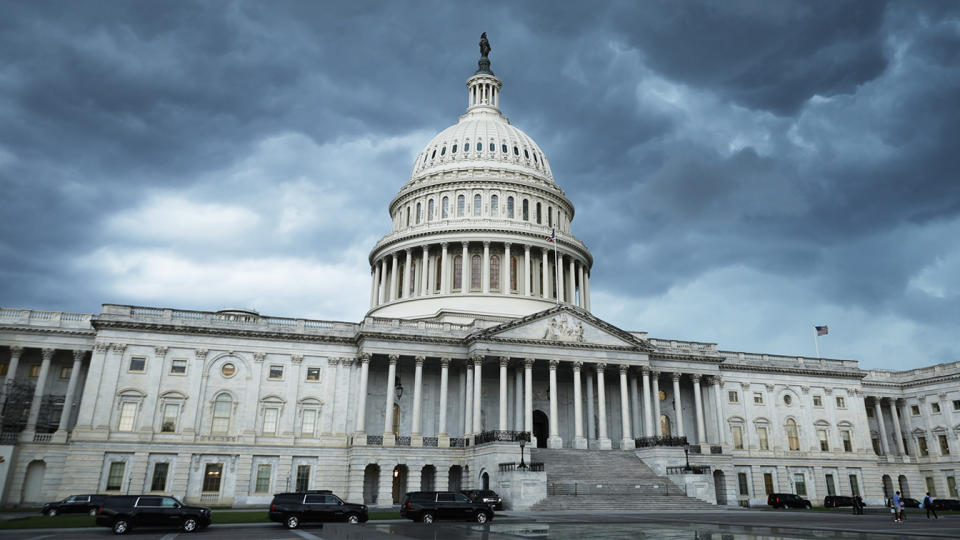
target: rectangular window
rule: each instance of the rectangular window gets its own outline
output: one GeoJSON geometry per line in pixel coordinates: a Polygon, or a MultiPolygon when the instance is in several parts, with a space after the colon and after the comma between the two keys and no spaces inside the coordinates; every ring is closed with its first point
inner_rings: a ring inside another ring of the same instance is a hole
{"type": "Polygon", "coordinates": [[[930,493],[931,497],[937,497],[937,494],[935,486],[934,478],[929,476],[925,478],[926,490],[930,493]]]}
{"type": "Polygon", "coordinates": [[[844,451],[845,452],[852,452],[852,443],[851,432],[848,430],[842,430],[841,435],[844,451]]]}
{"type": "Polygon", "coordinates": [[[271,465],[267,464],[261,464],[257,466],[257,471],[255,487],[255,493],[268,493],[270,489],[271,465]]]}
{"type": "Polygon", "coordinates": [[[817,408],[823,407],[822,400],[822,396],[818,395],[814,395],[813,398],[813,403],[814,407],[819,407],[817,408]]]}
{"type": "Polygon", "coordinates": [[[736,391],[728,391],[728,399],[729,403],[739,403],[739,393],[736,391]]]}
{"type": "Polygon", "coordinates": [[[827,430],[822,429],[818,429],[817,432],[820,448],[821,451],[829,451],[829,446],[827,430]]]}
{"type": "Polygon", "coordinates": [[[305,491],[309,489],[310,470],[312,468],[308,465],[298,465],[296,474],[295,489],[297,491],[305,491]]]}
{"type": "Polygon", "coordinates": [[[845,409],[846,407],[845,402],[845,398],[842,396],[837,396],[836,399],[836,407],[841,409],[845,409]]]}
{"type": "Polygon", "coordinates": [[[805,484],[805,476],[801,473],[795,473],[794,477],[795,491],[796,495],[805,496],[807,495],[805,484]]]}
{"type": "Polygon", "coordinates": [[[836,496],[836,490],[834,478],[833,474],[826,474],[825,476],[827,492],[829,496],[836,496]]]}
{"type": "Polygon", "coordinates": [[[859,484],[858,480],[857,475],[853,474],[849,474],[849,482],[851,490],[851,494],[854,496],[860,495],[859,484]]]}
{"type": "Polygon", "coordinates": [[[186,373],[187,365],[186,359],[178,358],[172,360],[170,372],[172,374],[176,374],[181,375],[186,373]]]}
{"type": "MultiPolygon", "coordinates": [[[[953,400],[952,402],[953,410],[956,411],[960,411],[960,400],[953,400]]],[[[5,369],[1,371],[5,371],[5,369]]]]}
{"type": "Polygon", "coordinates": [[[145,372],[146,357],[131,357],[129,367],[129,372],[145,372]]]}
{"type": "Polygon", "coordinates": [[[762,450],[769,450],[767,427],[759,427],[757,428],[759,443],[759,448],[762,450]]]}
{"type": "Polygon", "coordinates": [[[748,480],[746,472],[739,472],[738,475],[739,495],[744,496],[749,496],[748,480]]]}
{"type": "Polygon", "coordinates": [[[38,378],[39,376],[40,370],[40,366],[39,364],[35,364],[30,366],[28,374],[28,377],[33,378],[38,378]]]}
{"type": "Polygon", "coordinates": [[[765,494],[769,495],[775,492],[773,480],[772,473],[764,473],[763,475],[765,494]]]}
{"type": "Polygon", "coordinates": [[[932,414],[938,414],[941,412],[939,403],[938,402],[935,402],[931,403],[931,410],[932,414]]]}
{"type": "Polygon", "coordinates": [[[72,372],[72,367],[64,367],[60,369],[59,378],[63,380],[69,380],[71,376],[72,372]]]}
{"type": "Polygon", "coordinates": [[[7,375],[8,367],[8,363],[0,363],[0,377],[6,376],[7,375]]]}
{"type": "Polygon", "coordinates": [[[171,433],[176,432],[177,422],[179,414],[179,404],[173,403],[168,403],[164,405],[161,426],[161,432],[171,433]]]}
{"type": "Polygon", "coordinates": [[[927,457],[929,454],[927,443],[925,436],[918,436],[917,439],[919,451],[921,457],[927,457]]]}
{"type": "Polygon", "coordinates": [[[320,381],[321,368],[317,367],[311,367],[307,369],[306,380],[312,382],[316,382],[320,381]]]}
{"type": "Polygon", "coordinates": [[[133,431],[138,404],[134,402],[123,402],[121,406],[120,416],[117,431],[125,432],[129,432],[133,431]]]}
{"type": "Polygon", "coordinates": [[[262,430],[262,435],[276,435],[277,423],[279,410],[276,408],[266,408],[264,412],[262,430]]]}
{"type": "Polygon", "coordinates": [[[210,463],[205,465],[205,470],[202,485],[202,491],[208,493],[212,492],[219,493],[221,484],[221,480],[223,465],[218,463],[210,463]]]}
{"type": "Polygon", "coordinates": [[[941,455],[949,455],[950,451],[947,436],[942,434],[937,436],[939,441],[940,451],[941,455]]]}
{"type": "Polygon", "coordinates": [[[283,365],[271,365],[268,374],[268,378],[272,380],[283,380],[283,365]]]}
{"type": "Polygon", "coordinates": [[[763,394],[760,392],[754,392],[753,399],[754,404],[757,405],[763,405],[764,401],[763,398],[763,394]]]}
{"type": "Polygon", "coordinates": [[[920,416],[920,409],[918,405],[911,405],[911,415],[914,416],[920,416]]]}
{"type": "Polygon", "coordinates": [[[952,498],[958,498],[958,491],[957,486],[956,477],[951,476],[946,478],[949,496],[952,498]]]}
{"type": "Polygon", "coordinates": [[[733,440],[735,449],[743,449],[743,445],[742,428],[741,426],[732,426],[733,440]]]}
{"type": "Polygon", "coordinates": [[[316,411],[311,409],[303,411],[301,430],[301,437],[307,437],[314,435],[316,423],[316,411]]]}
{"type": "Polygon", "coordinates": [[[125,463],[121,462],[112,462],[109,469],[106,486],[106,491],[119,491],[122,487],[123,476],[124,476],[125,463]]]}
{"type": "Polygon", "coordinates": [[[169,469],[169,463],[165,462],[159,462],[154,465],[153,475],[151,482],[151,491],[166,491],[167,478],[169,469]]]}

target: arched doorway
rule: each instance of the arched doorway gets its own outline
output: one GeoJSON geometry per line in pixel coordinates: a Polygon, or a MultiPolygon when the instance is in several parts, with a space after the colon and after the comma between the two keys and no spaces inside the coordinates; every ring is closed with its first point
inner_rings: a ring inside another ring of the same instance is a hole
{"type": "Polygon", "coordinates": [[[722,506],[727,505],[727,496],[725,484],[725,476],[723,472],[719,470],[715,470],[713,474],[717,504],[722,506]]]}
{"type": "Polygon", "coordinates": [[[407,490],[406,490],[408,474],[408,469],[406,465],[397,465],[393,471],[392,500],[393,504],[399,504],[407,490]]]}
{"type": "Polygon", "coordinates": [[[548,418],[544,412],[540,410],[533,410],[533,436],[537,439],[536,446],[538,448],[546,448],[549,435],[548,418]]]}
{"type": "Polygon", "coordinates": [[[364,473],[363,494],[363,499],[365,504],[377,504],[377,497],[379,490],[380,467],[375,464],[369,464],[365,469],[364,473]]]}
{"type": "Polygon", "coordinates": [[[462,488],[462,473],[463,475],[462,467],[458,465],[454,465],[449,468],[448,477],[448,490],[456,492],[460,491],[462,488]]]}
{"type": "Polygon", "coordinates": [[[662,414],[660,418],[660,428],[661,436],[666,437],[670,437],[672,432],[671,429],[671,422],[670,418],[666,415],[662,414]]]}
{"type": "Polygon", "coordinates": [[[421,471],[421,475],[420,490],[425,491],[432,491],[436,490],[435,484],[436,472],[436,468],[432,465],[425,465],[421,471]]]}
{"type": "Polygon", "coordinates": [[[882,479],[882,485],[883,489],[884,497],[888,499],[893,496],[893,485],[891,477],[888,475],[883,475],[881,481],[882,479]]]}
{"type": "Polygon", "coordinates": [[[487,472],[483,472],[481,475],[481,485],[483,490],[488,490],[491,488],[489,487],[490,483],[489,475],[487,472]]]}
{"type": "Polygon", "coordinates": [[[903,497],[910,497],[910,492],[909,488],[908,481],[905,475],[900,475],[898,479],[898,483],[900,492],[903,497]]]}
{"type": "Polygon", "coordinates": [[[26,472],[22,493],[22,503],[34,503],[43,502],[42,489],[45,476],[46,463],[41,460],[36,460],[29,463],[26,472]]]}

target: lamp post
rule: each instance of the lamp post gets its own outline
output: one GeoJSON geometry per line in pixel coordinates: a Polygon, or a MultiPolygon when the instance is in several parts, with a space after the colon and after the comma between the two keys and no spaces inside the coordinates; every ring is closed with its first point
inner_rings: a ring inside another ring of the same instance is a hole
{"type": "Polygon", "coordinates": [[[521,461],[519,465],[518,466],[518,470],[526,470],[527,466],[524,461],[524,452],[525,442],[522,438],[520,441],[521,455],[521,461]]]}
{"type": "Polygon", "coordinates": [[[688,472],[691,470],[689,462],[689,445],[684,445],[685,461],[685,471],[688,472]]]}

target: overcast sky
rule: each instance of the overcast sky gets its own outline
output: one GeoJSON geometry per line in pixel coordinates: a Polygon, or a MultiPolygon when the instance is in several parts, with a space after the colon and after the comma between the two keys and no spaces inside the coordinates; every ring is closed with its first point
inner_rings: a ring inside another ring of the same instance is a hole
{"type": "Polygon", "coordinates": [[[209,310],[242,305],[270,315],[360,321],[369,306],[369,248],[391,228],[386,205],[407,179],[415,156],[437,132],[454,123],[466,106],[465,80],[476,70],[479,34],[488,32],[493,70],[504,82],[501,107],[512,123],[536,139],[577,211],[572,230],[593,252],[592,310],[610,323],[657,337],[717,342],[721,349],[814,356],[814,324],[829,324],[830,334],[819,340],[823,356],[859,360],[864,368],[907,369],[960,359],[960,6],[957,2],[805,1],[521,2],[117,2],[0,2],[0,306],[98,313],[103,302],[209,310]]]}

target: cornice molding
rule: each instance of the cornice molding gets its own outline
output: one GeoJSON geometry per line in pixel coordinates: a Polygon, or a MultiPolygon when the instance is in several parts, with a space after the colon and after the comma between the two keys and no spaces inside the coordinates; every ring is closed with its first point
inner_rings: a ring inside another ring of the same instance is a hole
{"type": "Polygon", "coordinates": [[[789,367],[734,364],[728,364],[722,363],[718,365],[721,370],[734,372],[739,371],[762,373],[796,374],[801,375],[813,375],[820,376],[862,379],[867,375],[866,371],[860,370],[856,372],[843,372],[805,368],[797,368],[789,367]]]}
{"type": "MultiPolygon", "coordinates": [[[[54,334],[72,336],[95,337],[96,333],[96,328],[86,329],[72,329],[56,327],[22,326],[0,325],[0,331],[21,332],[41,334],[54,334]]],[[[25,344],[21,346],[27,347],[25,344]]]]}

